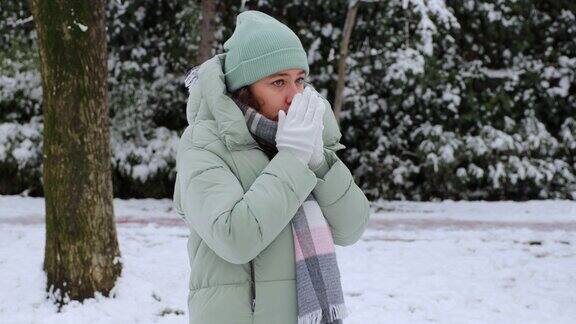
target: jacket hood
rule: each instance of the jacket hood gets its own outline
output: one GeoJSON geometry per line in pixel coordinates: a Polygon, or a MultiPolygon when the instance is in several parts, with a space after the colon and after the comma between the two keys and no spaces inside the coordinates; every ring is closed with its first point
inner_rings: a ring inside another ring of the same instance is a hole
{"type": "MultiPolygon", "coordinates": [[[[216,123],[219,135],[229,150],[238,150],[258,146],[249,131],[243,113],[233,100],[231,94],[227,91],[223,69],[226,53],[214,56],[192,71],[186,80],[190,92],[187,105],[186,113],[188,124],[192,125],[206,119],[213,119],[216,123]]],[[[326,108],[323,118],[324,126],[323,136],[324,146],[335,151],[346,147],[339,143],[341,136],[340,130],[328,101],[323,98],[326,108]]]]}

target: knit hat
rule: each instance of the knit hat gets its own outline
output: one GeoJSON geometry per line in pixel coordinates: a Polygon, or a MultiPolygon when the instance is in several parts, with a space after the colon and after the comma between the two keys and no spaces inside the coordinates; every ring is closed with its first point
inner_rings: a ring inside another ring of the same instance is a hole
{"type": "Polygon", "coordinates": [[[244,11],[237,16],[236,27],[233,34],[224,44],[226,55],[224,65],[225,80],[229,92],[233,92],[242,87],[253,83],[258,80],[283,70],[294,68],[303,69],[308,75],[309,69],[306,53],[297,35],[288,27],[272,17],[258,11],[244,11]]]}

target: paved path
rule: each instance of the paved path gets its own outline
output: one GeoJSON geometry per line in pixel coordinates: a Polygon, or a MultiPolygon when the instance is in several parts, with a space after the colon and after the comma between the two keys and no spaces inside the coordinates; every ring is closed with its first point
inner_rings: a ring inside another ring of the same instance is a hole
{"type": "MultiPolygon", "coordinates": [[[[371,219],[369,224],[369,228],[377,230],[398,229],[441,229],[464,230],[478,230],[500,228],[512,229],[515,228],[525,228],[540,231],[572,231],[576,232],[576,222],[559,222],[555,221],[547,222],[498,221],[458,220],[445,218],[433,219],[428,219],[406,218],[400,219],[396,218],[384,219],[381,213],[379,217],[371,219]]],[[[186,223],[181,219],[174,217],[149,217],[127,216],[116,217],[116,224],[119,226],[140,226],[153,225],[173,227],[177,227],[186,226],[186,223]]],[[[44,224],[44,218],[38,215],[33,216],[6,218],[0,218],[0,224],[27,225],[37,225],[44,224]]]]}

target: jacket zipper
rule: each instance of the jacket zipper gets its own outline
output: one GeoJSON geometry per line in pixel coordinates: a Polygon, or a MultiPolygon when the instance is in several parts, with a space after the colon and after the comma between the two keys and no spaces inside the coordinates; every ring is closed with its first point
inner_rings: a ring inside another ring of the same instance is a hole
{"type": "Polygon", "coordinates": [[[253,261],[250,261],[251,277],[251,292],[252,300],[251,307],[253,313],[255,309],[256,296],[255,285],[254,272],[254,268],[253,261]]]}

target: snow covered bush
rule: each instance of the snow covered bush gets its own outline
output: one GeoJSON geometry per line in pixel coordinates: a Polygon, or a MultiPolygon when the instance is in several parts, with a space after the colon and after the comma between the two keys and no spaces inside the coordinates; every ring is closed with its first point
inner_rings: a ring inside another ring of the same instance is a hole
{"type": "Polygon", "coordinates": [[[364,12],[360,11],[353,44],[367,44],[364,50],[353,50],[342,126],[347,144],[352,148],[346,152],[346,159],[354,166],[355,174],[371,196],[392,199],[495,199],[576,198],[573,141],[573,119],[576,115],[576,86],[574,62],[576,58],[576,6],[572,1],[537,2],[517,0],[473,1],[445,1],[400,0],[363,4],[364,12]]]}
{"type": "MultiPolygon", "coordinates": [[[[157,1],[147,0],[125,1],[116,0],[108,2],[108,26],[110,115],[112,120],[111,139],[115,196],[156,197],[171,196],[175,174],[175,156],[177,139],[186,122],[184,109],[187,93],[182,84],[184,75],[195,55],[197,40],[198,5],[193,1],[186,0],[172,1],[157,1]]],[[[10,137],[0,138],[0,164],[0,193],[20,193],[27,188],[32,196],[42,194],[41,181],[41,144],[42,116],[41,107],[42,93],[35,33],[32,18],[26,1],[3,1],[0,5],[0,70],[0,129],[10,137]],[[17,150],[29,144],[29,133],[38,134],[33,141],[34,145],[25,156],[30,163],[16,163],[13,157],[19,155],[17,150]]]]}
{"type": "Polygon", "coordinates": [[[3,178],[0,182],[0,193],[5,194],[17,194],[24,191],[27,192],[42,191],[41,177],[42,173],[42,125],[40,116],[33,116],[29,123],[7,122],[0,123],[0,174],[3,178]]]}
{"type": "Polygon", "coordinates": [[[197,25],[199,6],[193,1],[188,0],[168,1],[139,0],[135,1],[121,1],[117,0],[108,2],[109,67],[110,103],[112,122],[112,164],[114,168],[114,192],[117,197],[170,197],[173,189],[176,151],[179,134],[186,124],[185,107],[187,92],[183,85],[183,78],[195,55],[198,39],[197,25]]]}
{"type": "MultiPolygon", "coordinates": [[[[350,44],[344,106],[340,117],[344,144],[349,148],[342,155],[366,193],[372,198],[428,200],[433,199],[497,199],[576,198],[576,3],[570,0],[545,1],[513,0],[389,0],[391,1],[361,1],[350,44]]],[[[114,0],[108,3],[110,105],[115,196],[136,196],[171,197],[177,138],[186,125],[185,112],[186,91],[182,84],[184,71],[194,65],[198,41],[199,2],[195,1],[114,0]]],[[[41,135],[41,119],[41,88],[33,25],[26,2],[0,2],[0,129],[18,130],[18,134],[0,141],[0,193],[16,186],[7,180],[13,169],[26,176],[12,192],[37,188],[41,178],[41,135]],[[28,139],[35,144],[29,154],[30,162],[22,164],[13,158],[15,147],[32,147],[24,142],[28,139]],[[24,134],[31,127],[37,127],[35,132],[24,134]]],[[[216,10],[215,52],[222,52],[222,42],[232,34],[237,13],[246,9],[258,9],[279,18],[297,33],[307,50],[311,71],[309,80],[330,102],[334,99],[341,37],[349,1],[256,0],[250,1],[220,0],[216,10]]]]}

